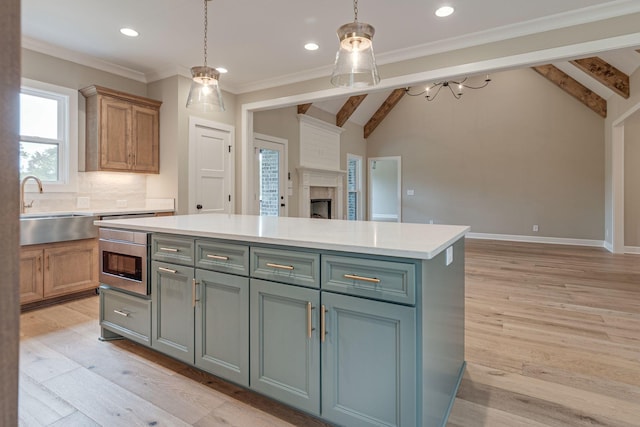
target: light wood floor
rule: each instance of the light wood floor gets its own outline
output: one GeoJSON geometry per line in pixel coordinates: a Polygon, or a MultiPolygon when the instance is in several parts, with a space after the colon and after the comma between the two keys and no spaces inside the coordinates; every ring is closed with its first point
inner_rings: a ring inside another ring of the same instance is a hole
{"type": "MultiPolygon", "coordinates": [[[[448,427],[501,426],[640,426],[640,256],[610,254],[602,249],[533,244],[521,244],[472,240],[467,242],[466,287],[466,351],[467,369],[449,420],[448,427]]],[[[162,426],[322,426],[321,422],[270,400],[224,382],[128,341],[98,342],[98,298],[94,297],[22,314],[20,376],[20,424],[26,426],[162,426]]]]}

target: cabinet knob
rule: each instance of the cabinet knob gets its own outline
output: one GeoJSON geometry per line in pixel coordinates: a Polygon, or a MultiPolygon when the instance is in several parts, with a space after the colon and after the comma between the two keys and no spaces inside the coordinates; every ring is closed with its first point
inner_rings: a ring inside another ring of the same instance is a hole
{"type": "Polygon", "coordinates": [[[204,207],[200,204],[197,204],[196,207],[196,209],[200,210],[204,207]]]}

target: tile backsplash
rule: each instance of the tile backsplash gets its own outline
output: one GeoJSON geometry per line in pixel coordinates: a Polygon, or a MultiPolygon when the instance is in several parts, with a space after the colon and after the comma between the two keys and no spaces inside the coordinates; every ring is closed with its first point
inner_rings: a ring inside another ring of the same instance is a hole
{"type": "Polygon", "coordinates": [[[43,212],[90,210],[115,209],[119,207],[136,208],[144,208],[146,197],[146,175],[114,172],[78,172],[78,191],[74,193],[64,193],[48,192],[45,184],[43,194],[30,193],[24,194],[27,202],[34,200],[33,206],[26,211],[30,213],[43,212]]]}

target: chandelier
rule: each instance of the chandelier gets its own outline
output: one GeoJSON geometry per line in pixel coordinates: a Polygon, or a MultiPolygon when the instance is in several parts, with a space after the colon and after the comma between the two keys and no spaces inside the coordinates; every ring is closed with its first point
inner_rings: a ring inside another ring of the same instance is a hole
{"type": "Polygon", "coordinates": [[[486,77],[480,85],[475,86],[467,83],[468,78],[466,77],[460,81],[448,80],[435,83],[428,86],[425,89],[418,93],[410,93],[411,88],[406,88],[405,91],[408,96],[419,96],[426,93],[425,98],[429,101],[433,101],[444,87],[448,89],[453,96],[457,99],[461,98],[463,94],[463,89],[481,89],[487,86],[491,81],[489,75],[486,75],[486,77]]]}
{"type": "Polygon", "coordinates": [[[204,112],[224,111],[225,109],[219,84],[219,80],[220,74],[218,70],[207,66],[207,28],[208,24],[207,13],[207,4],[209,0],[204,0],[204,66],[196,66],[191,68],[192,81],[186,107],[198,110],[204,112]]]}
{"type": "Polygon", "coordinates": [[[372,43],[372,39],[375,32],[374,27],[366,23],[358,22],[358,1],[354,0],[353,5],[355,18],[353,22],[343,25],[337,30],[337,34],[340,41],[339,49],[337,53],[333,72],[331,78],[331,82],[334,86],[341,87],[350,87],[348,88],[370,86],[378,84],[380,79],[378,73],[373,52],[372,43]]]}

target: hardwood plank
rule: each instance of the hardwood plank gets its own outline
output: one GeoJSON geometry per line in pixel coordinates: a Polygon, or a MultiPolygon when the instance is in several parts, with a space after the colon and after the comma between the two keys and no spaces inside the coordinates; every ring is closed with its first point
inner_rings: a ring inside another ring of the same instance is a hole
{"type": "Polygon", "coordinates": [[[18,419],[21,426],[48,426],[76,412],[75,408],[56,394],[35,380],[26,375],[21,373],[19,383],[19,401],[20,409],[18,419]]]}
{"type": "Polygon", "coordinates": [[[72,414],[54,423],[49,425],[49,427],[101,427],[99,424],[85,415],[78,411],[77,411],[72,414]]]}
{"type": "Polygon", "coordinates": [[[129,427],[134,425],[173,426],[188,426],[189,424],[161,408],[91,372],[83,367],[59,376],[42,383],[48,388],[71,404],[83,413],[101,425],[129,427]]]}

